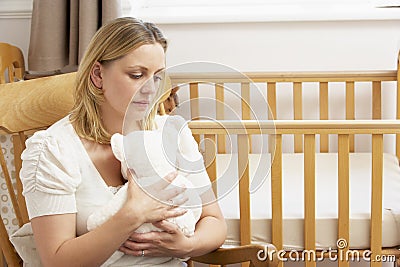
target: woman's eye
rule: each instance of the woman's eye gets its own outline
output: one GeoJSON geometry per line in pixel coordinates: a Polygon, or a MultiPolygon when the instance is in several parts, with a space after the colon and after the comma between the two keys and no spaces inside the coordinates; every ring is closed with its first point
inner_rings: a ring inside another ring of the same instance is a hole
{"type": "Polygon", "coordinates": [[[139,79],[143,77],[143,74],[130,74],[131,78],[135,79],[139,79]]]}
{"type": "Polygon", "coordinates": [[[155,82],[158,82],[162,80],[163,79],[161,75],[154,75],[153,79],[154,79],[155,82]]]}

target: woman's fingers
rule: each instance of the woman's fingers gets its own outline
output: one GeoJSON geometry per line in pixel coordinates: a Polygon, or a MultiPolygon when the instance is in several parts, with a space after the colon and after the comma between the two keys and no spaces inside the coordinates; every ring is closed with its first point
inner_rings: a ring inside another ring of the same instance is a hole
{"type": "Polygon", "coordinates": [[[184,194],[187,188],[183,187],[174,186],[174,187],[165,190],[161,193],[162,194],[158,193],[159,197],[160,200],[164,202],[169,202],[167,203],[173,205],[177,206],[177,199],[187,198],[186,197],[184,194]],[[170,200],[173,200],[173,202],[170,202],[170,200]]]}
{"type": "Polygon", "coordinates": [[[184,185],[177,185],[171,184],[177,176],[179,174],[176,172],[172,172],[168,174],[168,175],[151,185],[144,187],[144,190],[148,193],[153,197],[162,202],[167,204],[171,204],[176,207],[187,201],[179,201],[172,204],[169,200],[176,199],[180,199],[185,198],[183,193],[185,192],[186,188],[184,185]]]}
{"type": "Polygon", "coordinates": [[[179,172],[175,171],[170,173],[169,174],[158,181],[152,185],[153,189],[158,191],[159,190],[163,190],[171,184],[176,177],[177,177],[178,173],[179,172]]]}
{"type": "Polygon", "coordinates": [[[165,214],[165,219],[177,217],[184,215],[187,211],[186,209],[176,208],[168,210],[167,210],[165,214]]]}
{"type": "Polygon", "coordinates": [[[158,227],[161,231],[155,231],[144,233],[133,233],[130,237],[128,241],[124,243],[124,252],[134,256],[142,254],[141,250],[144,250],[145,255],[158,256],[171,256],[179,258],[188,256],[193,247],[193,239],[185,236],[178,226],[173,223],[164,220],[153,224],[158,227]]]}
{"type": "Polygon", "coordinates": [[[154,245],[150,243],[138,243],[127,241],[118,249],[125,254],[126,254],[138,257],[146,257],[163,256],[163,254],[159,253],[157,253],[157,251],[154,245]]]}
{"type": "Polygon", "coordinates": [[[182,205],[188,201],[188,197],[183,192],[187,189],[183,186],[172,186],[165,188],[177,177],[177,172],[171,173],[165,177],[165,180],[161,179],[155,183],[145,187],[140,187],[140,185],[133,176],[134,174],[132,170],[129,170],[128,175],[129,184],[128,187],[128,202],[133,201],[135,202],[135,206],[142,215],[144,222],[154,222],[162,220],[180,216],[186,213],[187,211],[178,207],[182,205]]]}
{"type": "Polygon", "coordinates": [[[152,224],[165,232],[170,233],[168,234],[173,234],[178,232],[179,231],[180,231],[177,225],[173,223],[166,220],[161,220],[163,221],[159,221],[152,224]]]}
{"type": "Polygon", "coordinates": [[[188,201],[188,197],[184,196],[183,197],[172,199],[169,200],[168,203],[171,207],[178,207],[184,204],[188,201]]]}

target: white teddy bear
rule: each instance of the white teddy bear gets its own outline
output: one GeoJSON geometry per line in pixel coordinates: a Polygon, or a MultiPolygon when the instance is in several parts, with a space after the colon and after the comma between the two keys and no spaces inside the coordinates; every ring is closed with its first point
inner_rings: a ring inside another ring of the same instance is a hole
{"type": "MultiPolygon", "coordinates": [[[[162,129],[151,131],[138,131],[132,132],[124,136],[120,134],[114,134],[111,139],[111,144],[113,152],[117,159],[121,161],[122,174],[126,178],[128,168],[134,170],[138,184],[142,187],[150,186],[166,176],[168,174],[177,170],[176,165],[182,151],[178,146],[178,130],[174,127],[162,127],[162,129]]],[[[191,236],[194,234],[195,226],[201,215],[201,200],[192,183],[180,172],[178,175],[166,189],[176,186],[185,187],[186,191],[185,196],[189,199],[182,207],[188,210],[184,215],[174,218],[167,219],[169,221],[175,223],[186,236],[191,236]]],[[[90,231],[102,224],[117,212],[125,202],[127,197],[127,183],[120,188],[111,201],[88,217],[87,224],[87,229],[90,231]]],[[[142,233],[161,230],[150,223],[145,223],[138,228],[135,232],[142,233]]],[[[123,256],[123,252],[117,251],[101,266],[107,266],[113,263],[123,256]]],[[[158,196],[151,196],[157,198],[158,196]]]]}

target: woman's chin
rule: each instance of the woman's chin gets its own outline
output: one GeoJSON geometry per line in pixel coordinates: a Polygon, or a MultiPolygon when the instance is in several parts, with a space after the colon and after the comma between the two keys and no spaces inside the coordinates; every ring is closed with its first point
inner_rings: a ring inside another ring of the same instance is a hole
{"type": "Polygon", "coordinates": [[[147,110],[143,110],[145,111],[141,111],[129,112],[125,114],[125,122],[140,121],[146,118],[147,113],[148,114],[147,110]]]}

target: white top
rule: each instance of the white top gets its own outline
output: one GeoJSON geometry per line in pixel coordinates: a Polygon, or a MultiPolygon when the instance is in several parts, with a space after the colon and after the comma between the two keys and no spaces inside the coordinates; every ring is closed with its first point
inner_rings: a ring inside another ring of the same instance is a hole
{"type": "MultiPolygon", "coordinates": [[[[33,136],[26,141],[26,147],[21,157],[23,161],[20,176],[23,185],[25,198],[30,219],[38,216],[71,213],[76,213],[77,219],[77,236],[81,235],[87,232],[86,224],[88,216],[112,199],[113,194],[97,170],[72,126],[67,116],[54,124],[46,130],[36,132],[33,136]]],[[[210,182],[207,174],[204,170],[200,175],[188,176],[189,180],[201,190],[200,194],[210,187],[210,182]]],[[[200,153],[196,142],[192,136],[192,141],[186,149],[192,153],[200,153]]],[[[173,116],[156,116],[155,121],[157,127],[162,127],[166,119],[173,116]]],[[[187,126],[183,126],[181,134],[191,135],[191,131],[187,126]]],[[[180,117],[176,122],[183,122],[180,117]]]]}

